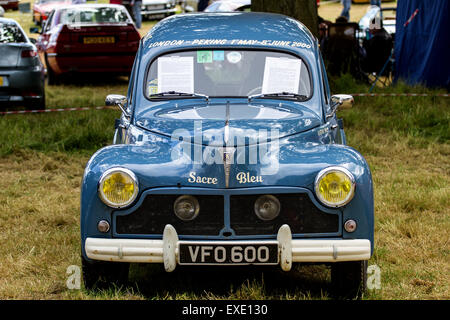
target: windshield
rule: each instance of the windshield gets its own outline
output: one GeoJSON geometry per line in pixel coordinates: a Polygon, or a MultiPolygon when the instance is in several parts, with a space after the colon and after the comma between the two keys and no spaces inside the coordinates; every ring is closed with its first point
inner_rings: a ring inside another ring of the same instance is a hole
{"type": "Polygon", "coordinates": [[[0,23],[0,43],[19,43],[26,42],[26,40],[23,34],[20,30],[19,27],[13,24],[4,24],[0,23]]]}
{"type": "Polygon", "coordinates": [[[60,24],[99,23],[115,23],[128,22],[128,17],[124,9],[120,8],[104,7],[81,7],[77,8],[73,8],[67,9],[62,10],[60,18],[60,24]]]}
{"type": "MultiPolygon", "coordinates": [[[[311,84],[309,71],[303,60],[293,55],[272,51],[240,50],[193,50],[166,54],[161,56],[153,61],[148,71],[145,89],[147,98],[158,97],[158,93],[173,92],[192,93],[214,97],[247,97],[253,95],[276,93],[289,93],[303,96],[303,101],[311,96],[311,84]]],[[[165,99],[171,96],[164,96],[165,99]]]]}

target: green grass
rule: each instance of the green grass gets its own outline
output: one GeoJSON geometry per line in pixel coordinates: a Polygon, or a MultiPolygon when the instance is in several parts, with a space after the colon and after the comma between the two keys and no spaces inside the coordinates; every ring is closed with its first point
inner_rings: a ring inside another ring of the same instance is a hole
{"type": "MultiPolygon", "coordinates": [[[[98,148],[111,143],[114,121],[121,113],[115,110],[92,110],[59,113],[0,116],[0,238],[3,242],[0,252],[0,297],[16,299],[267,299],[329,299],[329,271],[322,266],[303,266],[298,270],[287,273],[276,270],[263,270],[256,268],[186,270],[178,267],[174,273],[166,274],[160,266],[132,265],[129,286],[102,291],[68,290],[65,285],[67,278],[66,270],[69,265],[80,265],[79,214],[79,190],[84,167],[89,158],[98,148]]],[[[382,271],[382,289],[368,292],[364,299],[448,299],[450,295],[448,230],[450,230],[450,180],[449,107],[448,98],[433,96],[443,91],[400,85],[387,89],[376,88],[378,92],[427,92],[429,97],[355,97],[354,108],[337,113],[344,121],[349,145],[360,151],[368,161],[373,174],[375,199],[375,253],[369,263],[378,265],[382,271]]],[[[119,85],[99,84],[75,84],[63,87],[48,87],[49,104],[56,106],[64,101],[65,107],[100,106],[107,93],[126,93],[126,81],[119,85]]],[[[332,82],[333,93],[367,92],[368,88],[345,76],[332,82]]]]}

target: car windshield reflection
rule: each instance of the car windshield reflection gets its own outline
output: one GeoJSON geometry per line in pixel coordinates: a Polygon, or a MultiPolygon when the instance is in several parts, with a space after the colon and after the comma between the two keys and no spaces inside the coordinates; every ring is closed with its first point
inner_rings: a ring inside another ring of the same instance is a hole
{"type": "MultiPolygon", "coordinates": [[[[272,94],[287,91],[291,93],[309,98],[311,94],[311,87],[309,70],[303,60],[296,56],[280,52],[257,50],[192,50],[161,55],[151,63],[147,76],[145,89],[147,98],[152,99],[159,93],[170,92],[194,93],[211,97],[246,97],[263,94],[283,100],[291,97],[272,94]]],[[[180,98],[180,95],[168,95],[164,98],[180,98]]]]}

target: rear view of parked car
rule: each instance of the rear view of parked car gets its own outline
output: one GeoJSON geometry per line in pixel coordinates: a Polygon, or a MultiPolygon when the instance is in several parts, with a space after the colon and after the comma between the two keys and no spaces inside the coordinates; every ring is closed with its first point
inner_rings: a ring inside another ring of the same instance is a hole
{"type": "Polygon", "coordinates": [[[123,5],[97,4],[89,5],[74,5],[65,7],[52,11],[38,39],[37,46],[40,54],[47,67],[48,84],[56,84],[60,79],[61,75],[72,73],[108,73],[116,75],[129,75],[133,64],[135,55],[139,45],[140,36],[128,12],[123,5]]]}
{"type": "Polygon", "coordinates": [[[29,109],[45,109],[44,72],[44,68],[39,58],[36,47],[29,39],[21,27],[13,19],[0,18],[0,106],[7,107],[18,105],[23,105],[29,109]]]}

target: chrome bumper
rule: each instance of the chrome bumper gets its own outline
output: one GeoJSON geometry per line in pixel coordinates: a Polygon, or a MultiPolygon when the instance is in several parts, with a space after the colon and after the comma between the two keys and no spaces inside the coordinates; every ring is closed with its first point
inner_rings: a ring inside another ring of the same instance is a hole
{"type": "Polygon", "coordinates": [[[152,10],[153,9],[148,10],[144,7],[142,7],[141,10],[141,14],[142,16],[153,15],[167,14],[176,13],[177,9],[175,8],[164,9],[160,9],[152,10]]]}
{"type": "MultiPolygon", "coordinates": [[[[167,224],[164,231],[162,240],[134,239],[86,238],[85,247],[86,254],[89,259],[107,261],[141,263],[164,263],[165,270],[169,272],[173,271],[179,261],[178,245],[179,241],[177,233],[173,226],[167,224]]],[[[326,240],[296,239],[292,239],[291,231],[288,225],[283,225],[278,232],[277,238],[278,244],[279,264],[284,271],[290,271],[293,262],[333,262],[366,260],[370,259],[371,251],[371,245],[369,240],[363,239],[326,240]]],[[[250,243],[254,243],[258,241],[247,241],[250,243]]],[[[233,240],[228,241],[232,245],[233,240]]]]}

